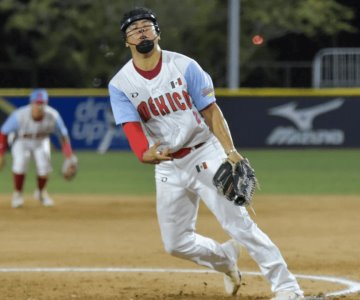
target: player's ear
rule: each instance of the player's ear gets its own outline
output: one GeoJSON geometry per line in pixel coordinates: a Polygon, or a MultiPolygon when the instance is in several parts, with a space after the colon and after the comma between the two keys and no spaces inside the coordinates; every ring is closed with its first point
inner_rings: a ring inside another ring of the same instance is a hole
{"type": "Polygon", "coordinates": [[[122,33],[122,39],[124,42],[126,47],[130,47],[129,46],[127,42],[127,38],[126,33],[122,33]]]}

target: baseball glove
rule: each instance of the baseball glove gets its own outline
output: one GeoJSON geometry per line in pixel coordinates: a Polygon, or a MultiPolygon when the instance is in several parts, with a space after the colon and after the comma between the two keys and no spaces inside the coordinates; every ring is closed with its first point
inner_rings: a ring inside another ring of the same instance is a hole
{"type": "Polygon", "coordinates": [[[76,156],[74,155],[73,155],[70,157],[65,159],[62,166],[62,174],[64,178],[64,179],[69,181],[73,179],[75,176],[78,170],[78,160],[76,156]]]}
{"type": "Polygon", "coordinates": [[[229,160],[224,161],[220,166],[215,174],[213,178],[213,183],[219,192],[225,196],[228,200],[233,201],[235,205],[242,206],[246,206],[251,204],[255,190],[258,184],[258,182],[256,178],[254,169],[250,165],[249,161],[246,158],[236,163],[234,163],[229,160]]]}

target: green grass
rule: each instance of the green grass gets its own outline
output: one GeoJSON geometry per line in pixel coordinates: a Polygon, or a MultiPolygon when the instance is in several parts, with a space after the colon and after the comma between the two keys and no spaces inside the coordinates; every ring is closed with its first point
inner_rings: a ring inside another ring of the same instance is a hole
{"type": "MultiPolygon", "coordinates": [[[[260,194],[300,194],[305,195],[315,194],[360,194],[360,150],[252,150],[248,149],[240,152],[249,158],[255,170],[261,186],[260,194]]],[[[60,174],[60,170],[63,158],[61,153],[53,152],[53,171],[48,189],[51,193],[122,194],[144,195],[155,193],[154,178],[154,166],[141,164],[131,152],[109,152],[103,155],[92,152],[78,152],[79,162],[79,173],[72,183],[64,181],[60,174]]],[[[8,193],[12,191],[11,158],[8,153],[6,157],[7,164],[4,170],[0,173],[0,193],[8,193]]],[[[35,175],[33,162],[29,170],[25,187],[25,192],[33,192],[35,185],[35,175]]]]}
{"type": "MultiPolygon", "coordinates": [[[[83,193],[90,194],[132,194],[143,195],[151,193],[155,193],[154,178],[154,170],[152,165],[141,164],[133,154],[129,152],[109,152],[103,155],[92,152],[81,152],[75,152],[79,159],[79,171],[74,180],[69,182],[65,181],[62,177],[60,172],[63,160],[62,154],[58,152],[52,152],[53,171],[50,178],[48,190],[54,193],[72,193],[79,194],[83,193]]],[[[7,154],[7,162],[6,169],[0,172],[0,193],[8,192],[12,192],[11,156],[7,154]]],[[[35,184],[35,169],[34,164],[32,161],[28,173],[25,188],[25,192],[30,192],[34,190],[35,184]]]]}
{"type": "Polygon", "coordinates": [[[262,193],[269,194],[355,194],[360,194],[360,150],[266,150],[260,151],[249,151],[243,154],[248,156],[255,169],[261,185],[262,193]]]}

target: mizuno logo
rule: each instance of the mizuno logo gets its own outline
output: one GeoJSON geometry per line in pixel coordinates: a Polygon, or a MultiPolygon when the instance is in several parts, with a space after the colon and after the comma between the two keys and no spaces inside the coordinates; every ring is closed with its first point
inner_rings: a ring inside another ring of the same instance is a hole
{"type": "Polygon", "coordinates": [[[297,103],[292,102],[269,109],[269,115],[281,117],[289,120],[296,125],[294,126],[278,126],[274,128],[266,139],[266,144],[271,145],[341,145],[345,139],[345,133],[341,130],[336,128],[318,129],[319,128],[314,129],[313,126],[314,119],[318,116],[337,109],[342,106],[345,101],[343,98],[337,98],[328,102],[305,108],[297,108],[297,103]]]}
{"type": "Polygon", "coordinates": [[[286,118],[293,122],[300,130],[309,130],[313,128],[313,120],[319,115],[334,110],[338,108],[346,101],[342,98],[338,98],[329,102],[310,107],[306,108],[296,109],[297,103],[293,102],[270,109],[269,112],[270,115],[286,118]]]}

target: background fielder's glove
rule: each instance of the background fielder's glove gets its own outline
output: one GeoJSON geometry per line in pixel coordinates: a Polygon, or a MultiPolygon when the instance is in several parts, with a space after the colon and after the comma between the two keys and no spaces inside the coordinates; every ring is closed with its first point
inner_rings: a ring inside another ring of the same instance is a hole
{"type": "Polygon", "coordinates": [[[257,180],[255,176],[255,171],[250,165],[249,161],[246,158],[242,160],[234,164],[234,163],[228,160],[224,161],[220,166],[215,174],[213,178],[213,183],[220,193],[222,193],[228,200],[233,201],[235,205],[244,206],[251,204],[253,195],[255,191],[257,184],[257,180]]]}
{"type": "Polygon", "coordinates": [[[65,159],[62,166],[62,174],[64,178],[64,179],[69,181],[73,179],[75,176],[78,170],[78,160],[76,156],[74,155],[73,155],[70,157],[65,159]]]}

